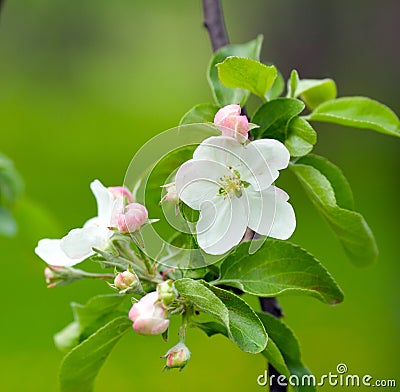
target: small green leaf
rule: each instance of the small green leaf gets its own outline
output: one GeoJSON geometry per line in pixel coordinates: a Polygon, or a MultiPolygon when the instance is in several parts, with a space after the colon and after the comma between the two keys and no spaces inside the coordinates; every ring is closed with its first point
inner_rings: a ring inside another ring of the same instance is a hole
{"type": "Polygon", "coordinates": [[[312,127],[307,121],[300,117],[294,117],[289,123],[287,129],[287,134],[285,142],[285,145],[289,151],[291,156],[296,157],[307,155],[311,151],[316,143],[317,139],[317,135],[315,131],[312,127]]]}
{"type": "Polygon", "coordinates": [[[312,121],[317,121],[333,123],[357,128],[368,129],[388,135],[400,137],[400,123],[398,118],[394,112],[386,106],[376,101],[363,97],[343,97],[345,98],[334,99],[326,102],[317,107],[307,118],[312,121]]]}
{"type": "Polygon", "coordinates": [[[59,374],[61,392],[93,392],[94,381],[103,364],[115,345],[131,326],[132,324],[126,315],[115,319],[105,325],[73,349],[64,357],[59,374]]]}
{"type": "Polygon", "coordinates": [[[214,53],[208,68],[208,80],[216,103],[220,106],[225,106],[229,104],[237,104],[244,105],[249,95],[249,91],[238,88],[230,88],[223,85],[219,79],[218,74],[217,64],[223,62],[227,57],[232,56],[244,57],[258,61],[260,53],[263,38],[260,34],[256,39],[243,44],[229,45],[223,47],[214,53]]]}
{"type": "Polygon", "coordinates": [[[220,108],[216,105],[205,103],[199,104],[190,109],[187,113],[185,113],[180,122],[180,125],[196,123],[213,122],[215,115],[220,108]]]}
{"type": "Polygon", "coordinates": [[[331,163],[325,160],[324,158],[311,155],[300,159],[296,163],[291,165],[291,168],[298,178],[304,187],[311,200],[328,223],[338,238],[350,260],[357,266],[365,266],[374,262],[378,255],[378,249],[372,232],[361,214],[352,210],[353,206],[353,200],[351,190],[347,181],[339,169],[331,163]]]}
{"type": "Polygon", "coordinates": [[[118,309],[124,300],[124,296],[111,294],[109,295],[99,295],[92,298],[84,305],[76,303],[71,303],[71,305],[74,317],[74,321],[54,336],[56,347],[62,351],[67,351],[71,349],[87,338],[99,328],[122,313],[118,309]]]}
{"type": "Polygon", "coordinates": [[[191,301],[201,310],[209,314],[222,323],[227,327],[229,326],[229,314],[228,310],[221,300],[205,285],[203,281],[197,281],[187,278],[175,280],[175,287],[181,295],[191,301]]]}
{"type": "Polygon", "coordinates": [[[175,281],[175,287],[182,296],[192,301],[194,305],[202,311],[209,314],[219,322],[223,324],[227,331],[228,337],[243,350],[250,353],[258,353],[264,350],[266,346],[268,338],[262,324],[254,312],[247,303],[236,295],[225,290],[213,286],[204,281],[199,281],[186,278],[175,281]]]}
{"type": "MultiPolygon", "coordinates": [[[[296,375],[301,379],[305,375],[311,375],[310,371],[302,364],[300,349],[297,339],[291,329],[281,320],[267,313],[261,312],[257,312],[258,316],[263,323],[270,337],[269,346],[271,339],[275,343],[281,354],[291,374],[296,375]]],[[[315,387],[307,385],[303,386],[293,387],[299,392],[308,392],[315,391],[315,387]]],[[[268,353],[264,352],[262,353],[267,357],[268,353]]],[[[274,363],[272,364],[276,367],[274,363]]]]}
{"type": "Polygon", "coordinates": [[[284,90],[285,82],[282,75],[278,70],[277,72],[277,76],[272,86],[267,92],[265,96],[268,102],[269,101],[277,98],[281,95],[284,90]]]}
{"type": "Polygon", "coordinates": [[[1,206],[0,207],[0,235],[10,237],[14,236],[17,232],[17,225],[15,220],[9,209],[5,207],[1,206]]]}
{"type": "Polygon", "coordinates": [[[297,87],[299,80],[299,76],[297,71],[296,70],[292,70],[290,77],[287,84],[287,97],[290,98],[296,98],[296,93],[297,87]]]}
{"type": "Polygon", "coordinates": [[[261,127],[253,130],[252,133],[256,139],[263,138],[274,138],[283,142],[286,140],[287,134],[287,125],[292,118],[302,112],[304,108],[304,103],[299,100],[291,98],[280,98],[266,102],[261,106],[260,106],[251,121],[261,127]]]}
{"type": "Polygon", "coordinates": [[[300,96],[301,98],[312,111],[314,109],[323,103],[330,100],[334,99],[337,95],[337,91],[335,82],[331,79],[299,79],[297,84],[294,97],[300,96]]]}
{"type": "Polygon", "coordinates": [[[286,241],[267,239],[256,253],[249,254],[250,243],[244,243],[239,246],[236,251],[225,259],[221,267],[221,277],[216,283],[235,287],[247,293],[259,296],[268,297],[277,296],[287,292],[307,294],[329,304],[337,304],[343,300],[343,293],[326,269],[321,265],[319,261],[310,254],[298,246],[286,241]]]}
{"type": "Polygon", "coordinates": [[[231,56],[227,58],[221,63],[217,64],[219,80],[226,86],[229,87],[245,89],[258,96],[264,99],[267,92],[272,86],[277,76],[277,71],[274,65],[267,66],[257,61],[251,59],[231,56]]]}

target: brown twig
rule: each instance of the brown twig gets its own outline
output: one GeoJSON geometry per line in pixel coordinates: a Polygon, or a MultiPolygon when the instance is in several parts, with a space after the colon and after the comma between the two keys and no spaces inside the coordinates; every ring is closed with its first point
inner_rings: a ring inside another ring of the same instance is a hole
{"type": "MultiPolygon", "coordinates": [[[[204,25],[208,31],[213,50],[215,52],[223,46],[227,45],[229,41],[225,26],[222,8],[221,5],[220,0],[202,0],[204,17],[204,25]]],[[[260,304],[263,311],[271,314],[278,318],[284,316],[276,298],[260,298],[260,304]]],[[[276,381],[280,373],[269,363],[268,368],[269,376],[274,375],[273,381],[270,387],[270,392],[285,392],[287,388],[278,384],[276,381]]],[[[242,240],[243,242],[251,240],[255,237],[256,233],[248,228],[242,240]]],[[[241,111],[245,113],[245,109],[243,107],[241,111]]]]}
{"type": "Polygon", "coordinates": [[[223,14],[221,5],[220,0],[202,0],[203,7],[204,21],[204,25],[208,31],[213,50],[214,52],[223,46],[227,45],[229,41],[225,26],[223,14]]]}

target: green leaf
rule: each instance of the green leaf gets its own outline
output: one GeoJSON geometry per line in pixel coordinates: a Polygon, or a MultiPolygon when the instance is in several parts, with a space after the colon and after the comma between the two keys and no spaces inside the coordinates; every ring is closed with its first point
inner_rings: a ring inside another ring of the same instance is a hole
{"type": "Polygon", "coordinates": [[[394,112],[386,106],[376,101],[363,97],[343,97],[345,98],[334,99],[326,102],[317,107],[315,111],[306,118],[312,121],[328,122],[357,128],[368,129],[388,135],[400,137],[400,123],[398,118],[394,112]]]}
{"type": "Polygon", "coordinates": [[[343,208],[354,210],[354,203],[353,194],[350,185],[347,180],[342,171],[335,165],[329,161],[325,158],[314,154],[311,154],[307,156],[302,158],[295,163],[299,164],[303,164],[311,166],[315,168],[323,175],[328,179],[331,186],[334,192],[334,195],[336,200],[336,204],[343,208]]]}
{"type": "Polygon", "coordinates": [[[116,317],[121,315],[121,312],[117,310],[124,300],[124,296],[111,294],[109,295],[99,295],[92,298],[84,305],[76,303],[71,303],[71,305],[74,317],[74,321],[54,336],[55,343],[58,349],[62,351],[68,351],[87,338],[99,328],[116,317]]]}
{"type": "Polygon", "coordinates": [[[258,96],[264,99],[267,92],[272,86],[277,76],[277,71],[274,65],[268,66],[263,64],[255,60],[239,57],[232,56],[227,58],[221,63],[217,64],[219,80],[226,86],[231,87],[245,89],[258,96]]]}
{"type": "Polygon", "coordinates": [[[260,126],[259,128],[252,130],[252,133],[256,139],[263,138],[274,138],[283,142],[286,140],[287,134],[287,125],[292,118],[302,112],[304,108],[304,103],[299,100],[291,98],[279,98],[267,102],[260,106],[252,119],[252,122],[260,126]]]}
{"type": "Polygon", "coordinates": [[[130,320],[126,316],[119,317],[111,321],[73,349],[64,357],[59,374],[61,392],[93,392],[94,380],[103,364],[115,345],[131,326],[130,320]]]}
{"type": "Polygon", "coordinates": [[[300,96],[301,98],[312,111],[314,109],[323,103],[330,100],[334,99],[337,95],[337,91],[335,82],[331,79],[302,79],[298,80],[296,88],[294,97],[300,96]]]}
{"type": "MultiPolygon", "coordinates": [[[[275,343],[281,354],[287,367],[292,375],[297,375],[300,379],[305,375],[311,375],[310,371],[303,365],[301,358],[300,347],[296,337],[290,328],[281,320],[267,313],[261,312],[257,312],[258,316],[263,323],[270,338],[267,349],[271,340],[275,343]]],[[[315,388],[311,386],[299,386],[294,389],[300,392],[307,392],[315,391],[315,388]]],[[[267,357],[268,353],[264,352],[262,353],[267,357]]],[[[271,363],[275,366],[275,365],[272,361],[271,363]]]]}
{"type": "Polygon", "coordinates": [[[236,251],[225,259],[221,267],[221,277],[216,283],[235,287],[247,293],[259,296],[268,297],[277,296],[289,292],[307,294],[329,304],[337,304],[343,300],[343,293],[326,269],[321,265],[319,261],[310,254],[298,246],[286,241],[267,239],[256,253],[249,254],[250,243],[244,243],[239,246],[236,251]]]}
{"type": "Polygon", "coordinates": [[[214,53],[208,68],[208,80],[216,103],[220,106],[225,106],[229,104],[237,104],[244,105],[249,95],[249,91],[238,88],[230,88],[223,85],[219,79],[218,74],[217,64],[223,62],[227,57],[232,56],[244,57],[258,61],[260,53],[263,38],[260,34],[256,39],[243,44],[229,45],[223,47],[214,53]]]}
{"type": "Polygon", "coordinates": [[[285,82],[282,75],[278,70],[277,72],[277,76],[272,86],[268,91],[265,96],[265,98],[269,101],[278,98],[282,93],[284,89],[285,83],[285,82]]]}
{"type": "Polygon", "coordinates": [[[14,236],[17,232],[17,225],[15,220],[9,209],[5,207],[1,206],[0,207],[0,235],[10,237],[14,236]]]}
{"type": "Polygon", "coordinates": [[[311,156],[301,158],[296,163],[291,165],[291,168],[298,178],[304,187],[311,200],[328,223],[340,241],[349,259],[357,266],[365,266],[374,262],[378,255],[378,249],[372,232],[361,214],[352,210],[353,206],[353,200],[351,190],[347,181],[339,169],[331,163],[321,157],[311,156]]]}
{"type": "Polygon", "coordinates": [[[0,154],[0,204],[6,203],[11,204],[15,203],[18,198],[22,193],[24,185],[21,177],[17,170],[16,170],[13,162],[3,154],[0,154]]]}
{"type": "Polygon", "coordinates": [[[180,122],[180,125],[196,123],[213,122],[215,115],[220,108],[216,105],[205,103],[199,104],[190,109],[187,113],[185,113],[180,122]]]}
{"type": "Polygon", "coordinates": [[[250,353],[258,353],[264,350],[268,338],[262,324],[254,312],[247,303],[236,295],[227,291],[213,286],[204,281],[199,281],[186,278],[175,281],[175,287],[182,296],[192,301],[194,305],[202,311],[209,314],[219,322],[223,324],[227,331],[228,337],[243,350],[250,353]]]}
{"type": "Polygon", "coordinates": [[[296,91],[299,80],[299,76],[296,70],[292,70],[290,77],[287,84],[287,97],[290,98],[295,98],[296,96],[296,91]]]}
{"type": "Polygon", "coordinates": [[[312,127],[307,121],[300,117],[294,117],[289,123],[287,129],[287,133],[286,137],[285,144],[289,151],[291,156],[296,157],[307,155],[311,151],[316,143],[317,139],[317,135],[315,131],[312,127]]]}

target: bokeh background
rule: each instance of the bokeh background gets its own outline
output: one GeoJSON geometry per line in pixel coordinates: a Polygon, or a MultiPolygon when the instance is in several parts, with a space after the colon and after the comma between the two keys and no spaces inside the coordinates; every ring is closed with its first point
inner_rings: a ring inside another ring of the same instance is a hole
{"type": "MultiPolygon", "coordinates": [[[[196,103],[212,101],[205,74],[211,51],[202,23],[201,1],[157,0],[15,1],[7,0],[0,16],[0,150],[14,160],[26,183],[25,195],[15,209],[20,228],[17,238],[0,240],[1,277],[0,372],[0,390],[7,392],[34,391],[57,391],[57,371],[62,356],[53,345],[52,335],[72,319],[69,301],[84,302],[94,294],[109,291],[102,282],[82,282],[66,287],[47,290],[42,275],[44,265],[33,253],[34,246],[41,237],[60,237],[95,213],[95,202],[89,190],[89,182],[98,177],[107,185],[121,184],[130,160],[141,145],[159,132],[177,125],[181,116],[196,103]]],[[[341,167],[352,185],[358,208],[364,215],[375,233],[380,249],[379,261],[369,269],[356,269],[346,259],[337,241],[311,205],[290,173],[285,173],[278,183],[288,191],[297,214],[298,228],[293,239],[317,256],[334,275],[346,294],[345,302],[333,308],[307,297],[289,296],[281,298],[287,322],[296,332],[301,342],[304,360],[317,376],[335,370],[338,363],[346,363],[352,374],[371,374],[374,378],[391,379],[399,375],[400,286],[399,282],[399,140],[371,132],[321,124],[317,126],[319,141],[316,152],[323,154],[341,167]]],[[[335,77],[341,95],[364,95],[376,98],[400,113],[400,53],[398,44],[400,4],[397,0],[360,0],[350,1],[286,0],[250,1],[229,0],[224,2],[228,30],[233,43],[245,42],[260,33],[265,35],[262,59],[276,63],[286,78],[293,67],[304,77],[335,77]]],[[[96,384],[96,391],[172,390],[177,391],[261,391],[255,380],[265,369],[264,358],[243,353],[222,337],[207,338],[194,329],[188,339],[193,356],[189,367],[183,372],[160,373],[164,362],[158,358],[170,347],[158,337],[146,338],[130,333],[120,342],[103,368],[96,384]]]]}

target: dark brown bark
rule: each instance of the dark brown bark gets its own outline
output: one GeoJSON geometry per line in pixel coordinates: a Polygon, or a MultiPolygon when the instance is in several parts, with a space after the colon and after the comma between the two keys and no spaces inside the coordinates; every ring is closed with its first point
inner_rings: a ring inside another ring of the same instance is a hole
{"type": "Polygon", "coordinates": [[[204,21],[204,25],[208,31],[213,51],[216,51],[223,46],[227,45],[229,41],[225,26],[223,14],[221,5],[220,0],[202,0],[203,7],[204,21]]]}
{"type": "MultiPolygon", "coordinates": [[[[212,47],[214,52],[223,46],[227,45],[229,41],[225,26],[222,8],[221,5],[220,0],[202,0],[204,16],[204,25],[208,31],[212,47]]],[[[277,317],[282,317],[283,313],[281,307],[280,307],[276,298],[260,298],[260,302],[262,311],[267,312],[277,317]]],[[[269,363],[268,370],[269,376],[274,375],[273,382],[270,388],[270,392],[284,392],[288,389],[280,385],[276,382],[279,372],[269,363]]],[[[256,235],[252,230],[248,228],[242,241],[248,241],[253,239],[256,235]]],[[[245,114],[245,108],[242,108],[242,113],[245,114]]]]}

